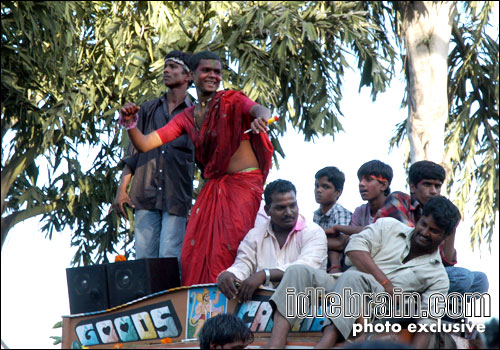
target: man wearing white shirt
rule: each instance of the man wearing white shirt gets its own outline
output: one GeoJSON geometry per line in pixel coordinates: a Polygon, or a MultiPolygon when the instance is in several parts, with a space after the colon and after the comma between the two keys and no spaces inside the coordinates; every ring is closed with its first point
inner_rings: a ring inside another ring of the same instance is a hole
{"type": "Polygon", "coordinates": [[[321,227],[312,222],[306,222],[305,218],[299,215],[295,187],[291,182],[281,179],[268,184],[264,192],[266,214],[270,217],[266,224],[257,226],[250,230],[239,246],[235,261],[231,267],[220,273],[217,279],[219,288],[226,297],[243,301],[250,300],[255,290],[261,285],[268,287],[273,287],[278,284],[287,268],[294,264],[306,265],[312,268],[325,270],[327,258],[327,243],[324,231],[321,227]],[[239,288],[235,286],[235,282],[240,282],[239,288]]]}

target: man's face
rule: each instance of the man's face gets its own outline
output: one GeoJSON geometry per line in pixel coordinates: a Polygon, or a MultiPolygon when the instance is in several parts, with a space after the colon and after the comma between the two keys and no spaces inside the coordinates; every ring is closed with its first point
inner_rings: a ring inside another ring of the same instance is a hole
{"type": "Polygon", "coordinates": [[[201,59],[194,73],[194,82],[198,90],[202,93],[209,93],[216,92],[219,86],[222,79],[222,69],[221,62],[217,60],[205,59],[201,59]]]}
{"type": "Polygon", "coordinates": [[[380,194],[384,192],[388,185],[387,180],[382,183],[370,175],[363,175],[360,180],[359,185],[359,191],[361,196],[363,200],[369,201],[377,198],[380,194]]]}
{"type": "Polygon", "coordinates": [[[189,73],[186,73],[182,66],[177,63],[167,59],[165,62],[163,74],[163,80],[165,85],[170,88],[173,88],[188,82],[189,80],[189,73]]]}
{"type": "Polygon", "coordinates": [[[421,205],[425,205],[429,199],[440,194],[442,184],[442,180],[432,179],[423,179],[416,185],[410,183],[410,189],[411,193],[415,198],[421,205]]]}
{"type": "Polygon", "coordinates": [[[270,217],[274,228],[283,231],[291,231],[295,225],[298,218],[298,207],[295,193],[292,191],[284,193],[276,193],[276,192],[272,194],[272,201],[270,206],[265,206],[266,214],[270,217]]]}
{"type": "Polygon", "coordinates": [[[438,226],[436,224],[431,214],[427,216],[422,216],[417,223],[415,227],[415,231],[412,237],[411,242],[412,246],[415,245],[421,250],[429,252],[434,252],[445,238],[445,231],[438,226]]]}
{"type": "Polygon", "coordinates": [[[342,191],[338,191],[333,184],[329,181],[327,176],[323,176],[315,181],[315,196],[316,202],[322,205],[326,205],[335,204],[339,197],[342,191]]]}

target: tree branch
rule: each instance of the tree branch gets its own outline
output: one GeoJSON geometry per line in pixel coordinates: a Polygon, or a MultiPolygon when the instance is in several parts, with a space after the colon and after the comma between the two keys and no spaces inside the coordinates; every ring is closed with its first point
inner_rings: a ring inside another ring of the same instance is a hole
{"type": "Polygon", "coordinates": [[[58,203],[54,202],[46,205],[41,205],[24,210],[15,212],[1,219],[1,245],[2,249],[6,238],[11,228],[17,224],[27,219],[56,210],[63,208],[63,203],[58,203]]]}
{"type": "MultiPolygon", "coordinates": [[[[494,137],[493,138],[491,127],[488,122],[488,114],[486,110],[484,101],[479,92],[480,90],[483,91],[487,90],[483,83],[479,83],[479,85],[475,89],[474,86],[472,90],[474,97],[479,103],[479,108],[485,113],[482,113],[482,124],[484,125],[486,133],[491,145],[495,152],[497,160],[499,157],[499,153],[494,137]]],[[[452,32],[455,39],[457,43],[458,48],[463,57],[465,62],[466,56],[470,55],[471,57],[470,61],[472,62],[476,61],[476,56],[477,56],[474,52],[470,53],[468,52],[461,33],[458,28],[455,21],[452,27],[452,32]]],[[[482,95],[485,96],[485,94],[482,95]]]]}
{"type": "MultiPolygon", "coordinates": [[[[39,153],[37,147],[32,147],[23,154],[18,156],[13,156],[13,158],[8,161],[1,173],[1,213],[3,214],[6,208],[6,204],[5,199],[12,185],[20,174],[26,169],[27,165],[34,161],[34,160],[39,153]]],[[[3,223],[2,225],[2,236],[3,234],[3,223]]]]}

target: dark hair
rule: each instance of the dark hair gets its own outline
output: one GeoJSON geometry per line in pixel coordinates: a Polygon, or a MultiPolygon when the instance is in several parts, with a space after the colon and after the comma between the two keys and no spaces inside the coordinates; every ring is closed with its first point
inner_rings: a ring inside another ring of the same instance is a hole
{"type": "Polygon", "coordinates": [[[221,60],[218,55],[210,51],[203,51],[196,53],[191,56],[190,64],[189,64],[193,72],[195,71],[199,64],[200,60],[204,59],[211,60],[216,60],[222,63],[221,60]]]}
{"type": "Polygon", "coordinates": [[[332,183],[337,191],[342,191],[343,189],[344,184],[345,180],[345,176],[343,172],[342,172],[337,168],[333,166],[329,166],[331,167],[326,167],[318,171],[315,175],[315,179],[319,179],[325,176],[327,177],[329,182],[332,183]]]}
{"type": "Polygon", "coordinates": [[[358,169],[357,176],[360,181],[363,176],[372,175],[383,178],[388,180],[388,188],[384,191],[384,195],[387,196],[390,194],[390,186],[393,176],[393,172],[392,168],[388,165],[378,160],[373,160],[365,163],[358,169]]]}
{"type": "Polygon", "coordinates": [[[167,54],[165,57],[165,61],[169,58],[177,58],[181,60],[189,67],[190,67],[191,55],[186,53],[182,51],[177,50],[173,50],[168,53],[167,54]]]}
{"type": "Polygon", "coordinates": [[[286,180],[278,179],[268,184],[265,189],[264,193],[264,197],[266,206],[270,206],[272,202],[272,197],[273,193],[287,193],[291,191],[293,191],[296,195],[296,189],[294,185],[290,181],[286,180]]]}
{"type": "Polygon", "coordinates": [[[449,200],[443,196],[436,196],[430,198],[425,205],[423,209],[422,215],[427,216],[432,215],[433,219],[437,226],[445,231],[445,236],[449,236],[453,232],[457,226],[461,217],[460,213],[457,207],[449,200]]]}
{"type": "Polygon", "coordinates": [[[442,166],[431,161],[423,160],[425,161],[419,161],[412,164],[409,170],[409,183],[417,186],[419,182],[425,179],[437,180],[444,181],[446,175],[443,167],[442,166]]]}
{"type": "Polygon", "coordinates": [[[254,337],[252,331],[247,326],[244,321],[233,314],[220,314],[208,319],[201,330],[199,337],[200,349],[210,349],[211,345],[216,345],[223,346],[226,344],[238,341],[245,343],[251,343],[254,337]]]}

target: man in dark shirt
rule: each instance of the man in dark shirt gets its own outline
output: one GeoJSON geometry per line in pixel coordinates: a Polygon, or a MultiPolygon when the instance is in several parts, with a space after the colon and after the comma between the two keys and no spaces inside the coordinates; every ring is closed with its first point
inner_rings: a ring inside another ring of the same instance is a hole
{"type": "MultiPolygon", "coordinates": [[[[192,184],[194,169],[194,146],[186,134],[169,143],[145,153],[138,153],[131,143],[123,160],[124,166],[121,180],[113,206],[120,216],[127,218],[124,203],[135,209],[135,244],[136,258],[176,257],[179,261],[185,232],[186,220],[192,201],[192,184]],[[127,187],[133,177],[130,194],[127,194],[127,187]]],[[[163,126],[193,103],[186,91],[192,79],[189,63],[190,56],[180,51],[172,51],[166,55],[163,76],[164,83],[170,89],[165,95],[142,104],[138,113],[137,126],[143,133],[149,133],[163,126]]]]}

